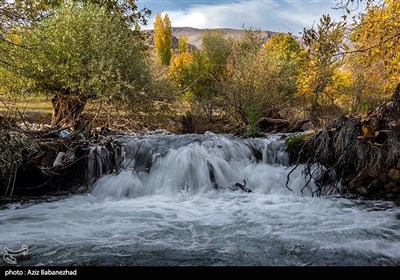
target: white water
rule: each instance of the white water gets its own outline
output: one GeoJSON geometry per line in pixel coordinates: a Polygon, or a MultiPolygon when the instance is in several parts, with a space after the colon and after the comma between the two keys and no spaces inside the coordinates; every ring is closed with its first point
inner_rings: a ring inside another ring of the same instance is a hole
{"type": "MultiPolygon", "coordinates": [[[[90,195],[73,197],[53,202],[30,205],[11,205],[9,209],[0,211],[1,238],[0,246],[16,250],[23,244],[29,244],[31,258],[20,262],[21,265],[400,265],[400,210],[388,202],[352,200],[336,196],[310,197],[316,186],[310,182],[301,195],[301,190],[308,180],[301,175],[301,167],[292,173],[289,186],[294,192],[289,191],[285,186],[287,174],[293,168],[282,165],[288,163],[288,158],[277,138],[245,140],[211,134],[181,136],[157,136],[138,138],[125,138],[126,144],[120,164],[126,168],[117,175],[104,175],[96,181],[90,195]],[[228,187],[244,180],[253,192],[233,191],[228,187]]],[[[90,169],[103,169],[104,162],[95,158],[89,165],[90,169]]]]}

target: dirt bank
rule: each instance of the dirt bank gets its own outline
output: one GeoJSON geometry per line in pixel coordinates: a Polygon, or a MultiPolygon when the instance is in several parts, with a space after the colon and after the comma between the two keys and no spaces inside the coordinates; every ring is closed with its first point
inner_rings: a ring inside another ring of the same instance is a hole
{"type": "Polygon", "coordinates": [[[348,192],[358,194],[368,198],[393,200],[400,206],[400,86],[398,86],[391,100],[381,105],[362,116],[339,117],[311,137],[304,137],[300,136],[289,144],[292,162],[311,163],[319,162],[328,168],[328,171],[335,170],[337,175],[343,182],[348,192]]]}

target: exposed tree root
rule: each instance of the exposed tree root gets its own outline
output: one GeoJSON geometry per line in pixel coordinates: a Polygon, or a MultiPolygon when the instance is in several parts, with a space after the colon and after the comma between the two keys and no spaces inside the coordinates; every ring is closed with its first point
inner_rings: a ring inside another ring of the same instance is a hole
{"type": "Polygon", "coordinates": [[[338,117],[308,140],[289,146],[293,158],[297,155],[294,168],[290,171],[287,177],[286,187],[288,188],[289,178],[293,171],[302,163],[307,164],[303,174],[310,177],[302,190],[303,191],[313,178],[318,188],[312,193],[319,196],[327,185],[331,186],[331,190],[337,190],[338,183],[341,179],[349,193],[354,193],[373,198],[387,198],[399,202],[400,190],[400,84],[391,100],[362,116],[338,117]],[[325,170],[318,168],[311,170],[311,165],[316,163],[326,166],[325,170]],[[337,179],[333,183],[328,179],[333,171],[336,172],[337,179]],[[315,169],[322,170],[321,174],[315,177],[315,169]]]}

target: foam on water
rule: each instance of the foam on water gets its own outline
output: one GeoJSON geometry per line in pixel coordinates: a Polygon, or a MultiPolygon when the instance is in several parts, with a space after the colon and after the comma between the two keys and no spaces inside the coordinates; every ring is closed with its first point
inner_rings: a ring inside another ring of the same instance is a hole
{"type": "MultiPolygon", "coordinates": [[[[53,202],[30,205],[13,205],[0,212],[1,239],[0,247],[20,248],[21,244],[29,244],[31,258],[21,261],[18,265],[400,265],[400,210],[389,202],[367,201],[342,198],[338,196],[312,197],[311,193],[316,187],[312,182],[301,192],[308,179],[303,177],[301,167],[292,173],[289,186],[294,192],[289,191],[285,185],[287,174],[293,168],[286,166],[288,158],[278,140],[279,136],[268,139],[243,140],[231,137],[210,134],[182,136],[157,136],[137,138],[125,138],[126,145],[121,158],[121,166],[126,167],[117,174],[104,175],[94,183],[91,194],[69,198],[53,202]],[[244,180],[253,192],[231,191],[228,186],[244,180]]],[[[93,168],[103,162],[97,161],[88,167],[93,168]]]]}

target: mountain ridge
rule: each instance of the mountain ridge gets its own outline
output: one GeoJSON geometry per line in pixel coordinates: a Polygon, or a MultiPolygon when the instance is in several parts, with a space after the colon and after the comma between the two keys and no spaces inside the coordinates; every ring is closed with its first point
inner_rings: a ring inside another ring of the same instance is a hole
{"type": "MultiPolygon", "coordinates": [[[[173,49],[177,49],[177,41],[180,36],[188,36],[188,41],[189,47],[193,47],[197,49],[201,47],[201,37],[203,33],[211,30],[220,31],[224,32],[227,36],[235,38],[239,38],[243,35],[246,30],[245,29],[223,28],[211,28],[201,29],[190,27],[171,27],[172,35],[172,39],[173,49]]],[[[260,31],[264,42],[268,41],[271,37],[283,32],[277,32],[266,30],[254,30],[256,31],[260,31]]],[[[154,29],[149,29],[144,31],[152,35],[154,34],[154,29]]]]}

